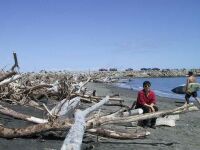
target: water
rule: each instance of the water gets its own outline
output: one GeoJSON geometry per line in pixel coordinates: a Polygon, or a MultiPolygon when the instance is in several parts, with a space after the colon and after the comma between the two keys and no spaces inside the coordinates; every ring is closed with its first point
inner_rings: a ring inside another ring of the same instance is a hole
{"type": "MultiPolygon", "coordinates": [[[[173,98],[180,99],[184,100],[184,94],[176,94],[171,91],[174,88],[180,85],[182,85],[186,83],[187,78],[185,77],[172,77],[168,78],[140,78],[124,79],[120,80],[117,84],[117,86],[125,88],[127,88],[139,91],[139,90],[143,89],[142,85],[144,81],[149,80],[151,83],[151,89],[153,89],[156,94],[157,95],[162,97],[173,98]]],[[[200,77],[197,77],[197,80],[200,84],[200,77]]],[[[198,96],[200,95],[200,91],[198,91],[198,96]]],[[[192,101],[192,98],[191,99],[192,101]]]]}

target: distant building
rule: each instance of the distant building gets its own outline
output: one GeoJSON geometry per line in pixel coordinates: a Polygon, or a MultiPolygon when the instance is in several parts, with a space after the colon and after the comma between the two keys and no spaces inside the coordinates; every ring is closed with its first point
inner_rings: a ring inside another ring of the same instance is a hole
{"type": "Polygon", "coordinates": [[[162,72],[169,72],[171,70],[169,69],[162,69],[162,72]]]}
{"type": "Polygon", "coordinates": [[[144,71],[148,71],[152,69],[150,68],[142,68],[139,70],[144,71]]]}
{"type": "Polygon", "coordinates": [[[99,71],[108,71],[108,70],[104,68],[100,68],[99,71]]]}
{"type": "Polygon", "coordinates": [[[132,68],[129,68],[125,69],[125,71],[133,71],[133,69],[132,68]]]}
{"type": "Polygon", "coordinates": [[[110,68],[109,71],[117,71],[117,69],[115,68],[110,68]]]}
{"type": "Polygon", "coordinates": [[[160,69],[158,68],[152,68],[152,70],[156,71],[160,71],[160,69]]]}

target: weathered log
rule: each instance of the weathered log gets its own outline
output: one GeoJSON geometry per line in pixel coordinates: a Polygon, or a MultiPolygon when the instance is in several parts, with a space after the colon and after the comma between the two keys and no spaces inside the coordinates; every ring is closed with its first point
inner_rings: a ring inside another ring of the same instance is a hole
{"type": "Polygon", "coordinates": [[[46,123],[34,125],[22,128],[9,128],[2,126],[0,126],[0,137],[5,138],[11,138],[22,137],[34,135],[45,132],[50,131],[55,131],[67,129],[72,126],[72,121],[69,120],[61,121],[61,122],[58,120],[53,122],[48,122],[46,123]]]}
{"type": "MultiPolygon", "coordinates": [[[[73,121],[68,119],[62,120],[57,119],[53,122],[50,122],[42,124],[33,125],[28,127],[22,128],[16,128],[12,129],[1,126],[0,127],[0,137],[6,138],[10,138],[21,137],[29,136],[44,132],[48,131],[52,131],[65,130],[70,128],[72,124],[73,121]]],[[[94,126],[98,126],[102,124],[108,124],[113,122],[116,123],[128,122],[132,122],[140,120],[148,119],[161,116],[168,114],[173,114],[173,112],[176,112],[177,114],[177,110],[181,110],[185,109],[185,107],[180,107],[172,110],[168,110],[157,112],[146,114],[129,117],[115,117],[114,116],[116,115],[109,115],[112,116],[114,117],[106,117],[105,116],[98,118],[99,122],[98,121],[94,119],[88,120],[86,124],[86,128],[89,129],[93,128],[94,126]],[[103,119],[104,117],[104,121],[103,119]]],[[[179,111],[179,113],[181,113],[183,112],[179,111]]],[[[187,112],[190,111],[189,109],[187,112]]],[[[189,106],[190,107],[194,105],[189,106]]]]}
{"type": "MultiPolygon", "coordinates": [[[[186,107],[184,106],[180,107],[170,110],[167,110],[155,112],[149,113],[138,115],[126,117],[117,117],[113,115],[104,116],[97,119],[96,117],[96,119],[92,119],[87,121],[87,126],[91,128],[92,127],[96,126],[97,125],[107,124],[122,123],[132,122],[148,119],[155,118],[165,115],[172,114],[174,112],[179,111],[179,113],[183,112],[186,107]]],[[[194,105],[191,105],[187,107],[191,107],[194,105]]]]}
{"type": "Polygon", "coordinates": [[[179,120],[180,116],[179,118],[179,114],[174,114],[176,115],[165,115],[167,116],[157,118],[156,122],[156,126],[167,126],[174,127],[176,124],[176,120],[179,120]]]}
{"type": "Polygon", "coordinates": [[[60,116],[64,116],[67,117],[72,116],[72,115],[74,112],[75,108],[79,105],[80,101],[80,97],[76,97],[70,100],[64,99],[55,106],[51,111],[52,115],[60,116]]]}
{"type": "Polygon", "coordinates": [[[199,111],[199,108],[192,103],[190,104],[185,106],[181,106],[185,108],[184,109],[178,110],[174,112],[173,113],[173,114],[177,114],[184,113],[191,111],[199,111]]]}
{"type": "Polygon", "coordinates": [[[164,118],[157,118],[156,122],[156,126],[168,126],[173,127],[177,124],[175,124],[175,120],[174,119],[164,118]]]}
{"type": "Polygon", "coordinates": [[[28,93],[33,91],[36,90],[43,88],[51,88],[54,86],[47,84],[39,84],[41,85],[37,85],[33,87],[31,87],[31,88],[24,91],[23,94],[28,94],[28,93]]]}
{"type": "Polygon", "coordinates": [[[90,77],[86,80],[88,81],[83,82],[85,83],[81,82],[79,84],[79,89],[77,93],[81,93],[80,92],[85,85],[91,80],[91,77],[90,77]]]}
{"type": "Polygon", "coordinates": [[[148,135],[150,135],[150,132],[146,131],[133,133],[129,132],[130,133],[124,132],[114,131],[112,130],[100,128],[96,128],[92,129],[88,129],[87,132],[88,133],[98,135],[104,137],[118,139],[122,140],[133,139],[143,138],[147,136],[148,135]]]}
{"type": "MultiPolygon", "coordinates": [[[[104,97],[102,96],[97,96],[85,95],[87,94],[83,95],[77,93],[73,93],[73,94],[70,95],[73,96],[78,96],[82,98],[83,96],[83,98],[94,99],[98,101],[102,99],[104,97]]],[[[109,97],[109,101],[118,101],[122,103],[123,101],[124,103],[124,100],[120,98],[114,97],[109,97]]]]}
{"type": "Polygon", "coordinates": [[[14,118],[15,118],[28,121],[35,123],[45,123],[49,121],[47,119],[43,119],[37,118],[33,116],[26,115],[15,111],[11,109],[4,107],[1,105],[0,106],[0,113],[5,115],[10,116],[14,118]]]}
{"type": "Polygon", "coordinates": [[[0,82],[0,87],[10,83],[16,80],[21,78],[23,76],[21,75],[16,75],[12,77],[4,80],[0,82]]]}
{"type": "Polygon", "coordinates": [[[83,111],[79,110],[76,111],[75,116],[75,122],[73,126],[71,128],[69,132],[64,141],[63,146],[62,144],[61,150],[70,150],[68,149],[79,150],[81,148],[82,140],[84,134],[86,122],[85,121],[85,117],[90,113],[96,109],[97,109],[105,103],[109,101],[109,97],[107,95],[107,97],[103,99],[103,100],[96,104],[90,107],[83,111]]]}
{"type": "Polygon", "coordinates": [[[17,73],[14,71],[7,73],[3,75],[0,79],[0,82],[6,79],[11,77],[17,73]]]}

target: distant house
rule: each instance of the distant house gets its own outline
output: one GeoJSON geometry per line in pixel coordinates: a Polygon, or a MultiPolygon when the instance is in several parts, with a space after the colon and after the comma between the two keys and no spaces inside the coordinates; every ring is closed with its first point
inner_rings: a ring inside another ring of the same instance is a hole
{"type": "Polygon", "coordinates": [[[128,68],[124,71],[133,71],[133,69],[132,68],[128,68]]]}
{"type": "Polygon", "coordinates": [[[166,72],[170,71],[170,69],[162,69],[162,72],[166,72]]]}
{"type": "Polygon", "coordinates": [[[110,68],[109,71],[117,71],[117,69],[115,68],[110,68]]]}
{"type": "Polygon", "coordinates": [[[100,68],[99,71],[108,71],[108,70],[104,68],[100,68]]]}
{"type": "Polygon", "coordinates": [[[153,71],[160,71],[160,69],[158,68],[152,68],[153,71]]]}
{"type": "Polygon", "coordinates": [[[139,70],[143,71],[147,71],[152,69],[150,68],[142,68],[139,70]]]}

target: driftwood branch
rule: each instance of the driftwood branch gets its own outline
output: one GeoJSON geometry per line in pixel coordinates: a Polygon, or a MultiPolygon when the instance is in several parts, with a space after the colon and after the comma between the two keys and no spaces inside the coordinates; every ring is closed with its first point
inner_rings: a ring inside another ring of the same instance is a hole
{"type": "Polygon", "coordinates": [[[101,128],[97,128],[93,129],[89,129],[88,128],[87,133],[98,135],[104,137],[118,139],[122,140],[133,139],[144,138],[145,136],[150,135],[150,132],[146,131],[134,133],[131,133],[115,131],[101,128]]]}
{"type": "Polygon", "coordinates": [[[11,69],[11,71],[15,71],[14,70],[17,66],[19,68],[18,62],[17,55],[15,52],[13,52],[14,64],[11,69]]]}

